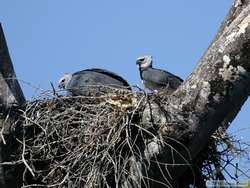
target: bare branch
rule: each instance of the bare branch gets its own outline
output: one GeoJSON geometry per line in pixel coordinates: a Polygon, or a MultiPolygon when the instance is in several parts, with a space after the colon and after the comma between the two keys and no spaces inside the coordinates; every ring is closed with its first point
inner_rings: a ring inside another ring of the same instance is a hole
{"type": "Polygon", "coordinates": [[[12,104],[22,104],[25,102],[25,98],[22,91],[20,86],[17,80],[16,81],[16,76],[14,70],[7,46],[3,31],[1,24],[0,25],[0,98],[1,104],[2,104],[6,106],[10,106],[12,104]]]}

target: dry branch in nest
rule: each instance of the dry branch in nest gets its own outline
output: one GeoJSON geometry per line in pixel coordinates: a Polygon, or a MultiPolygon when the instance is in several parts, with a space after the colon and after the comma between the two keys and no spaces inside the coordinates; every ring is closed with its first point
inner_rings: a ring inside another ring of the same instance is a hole
{"type": "MultiPolygon", "coordinates": [[[[43,98],[29,102],[21,113],[22,134],[16,137],[21,146],[13,158],[19,169],[22,180],[23,187],[120,187],[124,186],[124,182],[128,182],[135,187],[147,186],[147,178],[140,173],[140,166],[136,172],[130,170],[134,160],[145,161],[145,170],[150,163],[157,163],[156,156],[154,161],[148,159],[144,154],[145,149],[150,140],[157,139],[159,143],[169,147],[169,143],[155,133],[158,131],[151,128],[145,128],[141,120],[143,109],[156,98],[148,96],[143,93],[136,93],[126,90],[110,89],[109,87],[108,92],[94,93],[94,95],[70,97],[63,97],[43,98]],[[141,179],[142,184],[138,184],[137,178],[141,179]]],[[[214,166],[218,167],[218,161],[212,159],[220,157],[220,153],[215,146],[219,139],[212,139],[207,147],[195,161],[186,160],[188,164],[184,164],[192,167],[191,163],[200,170],[191,170],[192,174],[186,182],[194,183],[194,179],[202,181],[214,174],[214,166]],[[201,171],[209,168],[211,167],[207,177],[201,176],[201,171]]],[[[228,142],[228,138],[223,141],[228,142]]],[[[166,169],[169,164],[166,164],[166,169]]]]}

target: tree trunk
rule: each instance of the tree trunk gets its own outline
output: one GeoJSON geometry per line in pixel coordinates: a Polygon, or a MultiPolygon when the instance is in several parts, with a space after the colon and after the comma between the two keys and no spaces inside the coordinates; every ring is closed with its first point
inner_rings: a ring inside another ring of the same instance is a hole
{"type": "MultiPolygon", "coordinates": [[[[20,86],[17,80],[9,54],[6,42],[1,24],[0,25],[0,106],[1,104],[0,111],[0,119],[1,133],[0,141],[1,139],[0,148],[0,163],[8,161],[10,157],[10,153],[16,149],[16,143],[13,136],[12,132],[12,128],[15,122],[16,117],[12,114],[10,109],[14,106],[22,106],[25,102],[25,98],[22,91],[20,86]]],[[[17,187],[15,172],[14,166],[3,166],[1,163],[0,168],[0,187],[3,188],[17,187]]]]}
{"type": "MultiPolygon", "coordinates": [[[[143,153],[151,160],[157,159],[160,164],[164,163],[169,165],[150,164],[150,165],[137,161],[137,166],[148,166],[147,176],[155,181],[148,182],[151,187],[155,187],[178,186],[178,183],[183,174],[188,168],[188,163],[195,159],[199,153],[206,145],[209,138],[214,131],[220,126],[224,126],[228,127],[237,114],[248,97],[250,87],[250,1],[241,1],[237,0],[234,4],[215,38],[210,46],[199,62],[196,68],[184,83],[170,96],[162,96],[166,99],[153,104],[155,111],[151,112],[149,108],[145,110],[144,115],[145,122],[150,119],[152,113],[153,117],[160,125],[165,124],[158,127],[159,138],[163,141],[160,143],[152,140],[143,153]],[[172,143],[171,147],[161,144],[165,142],[172,143]],[[186,146],[186,149],[180,144],[176,141],[179,141],[186,146]],[[174,147],[179,153],[175,152],[174,147]],[[157,183],[157,181],[165,183],[157,183]]],[[[135,167],[132,167],[131,172],[135,171],[135,167]]],[[[146,175],[142,170],[141,174],[146,175]]]]}

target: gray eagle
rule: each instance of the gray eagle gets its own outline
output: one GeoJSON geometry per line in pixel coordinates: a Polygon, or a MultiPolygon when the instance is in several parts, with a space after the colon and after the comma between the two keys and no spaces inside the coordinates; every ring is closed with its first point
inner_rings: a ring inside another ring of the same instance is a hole
{"type": "Polygon", "coordinates": [[[104,69],[100,69],[94,68],[92,69],[88,69],[76,72],[72,74],[73,73],[66,73],[60,78],[58,87],[61,89],[64,89],[68,91],[70,95],[76,96],[79,95],[88,95],[89,91],[94,89],[95,88],[97,89],[101,87],[108,87],[126,89],[132,90],[131,89],[127,81],[120,76],[110,71],[104,69]]]}
{"type": "Polygon", "coordinates": [[[171,93],[176,90],[183,81],[181,78],[167,71],[159,69],[156,69],[152,67],[153,61],[152,56],[142,56],[138,58],[137,59],[136,63],[139,67],[139,70],[141,79],[145,87],[146,88],[152,91],[157,91],[165,89],[167,89],[168,93],[171,93]]]}

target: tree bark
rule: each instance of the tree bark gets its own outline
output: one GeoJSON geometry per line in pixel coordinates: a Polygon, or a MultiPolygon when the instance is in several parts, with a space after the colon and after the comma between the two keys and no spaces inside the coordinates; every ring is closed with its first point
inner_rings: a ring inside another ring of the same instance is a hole
{"type": "MultiPolygon", "coordinates": [[[[10,157],[10,153],[16,149],[16,145],[15,140],[12,133],[12,128],[14,124],[16,119],[15,115],[12,114],[10,109],[14,106],[22,106],[25,102],[25,98],[16,77],[12,63],[7,46],[5,38],[1,24],[0,25],[0,124],[1,128],[0,147],[0,163],[4,162],[8,161],[10,157]]],[[[15,168],[12,166],[4,166],[0,164],[0,187],[2,188],[17,187],[15,172],[15,168]]]]}
{"type": "Polygon", "coordinates": [[[5,106],[6,107],[11,106],[15,104],[19,105],[24,103],[25,102],[25,98],[22,91],[20,86],[16,78],[16,76],[9,53],[5,38],[1,24],[0,25],[0,99],[1,104],[5,106]]]}
{"type": "MultiPolygon", "coordinates": [[[[155,111],[152,112],[147,108],[144,113],[144,122],[150,124],[149,120],[152,113],[159,125],[165,124],[163,126],[159,126],[158,137],[162,142],[152,140],[145,149],[144,155],[151,160],[157,159],[160,164],[166,163],[167,165],[152,164],[148,165],[143,162],[136,161],[138,167],[148,166],[149,169],[146,174],[141,170],[143,175],[155,180],[148,183],[152,187],[174,187],[178,186],[178,182],[189,165],[174,165],[177,164],[185,164],[192,161],[206,145],[211,134],[221,125],[228,127],[237,114],[248,97],[250,87],[250,1],[241,1],[237,0],[234,4],[212,43],[207,50],[192,73],[176,91],[170,96],[166,96],[162,102],[153,104],[155,111]],[[173,148],[164,146],[163,141],[169,142],[171,136],[173,148]],[[173,140],[180,141],[186,146],[186,149],[173,140]],[[175,147],[183,156],[173,151],[175,147]],[[162,182],[166,185],[157,182],[157,181],[162,182]],[[183,157],[187,160],[186,162],[183,157]]],[[[135,167],[132,167],[131,172],[136,171],[135,167]]]]}

